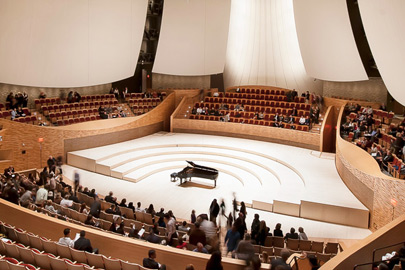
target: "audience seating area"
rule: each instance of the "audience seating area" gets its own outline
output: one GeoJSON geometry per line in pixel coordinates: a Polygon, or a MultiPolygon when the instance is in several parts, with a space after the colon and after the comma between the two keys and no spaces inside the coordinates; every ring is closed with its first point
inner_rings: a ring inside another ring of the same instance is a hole
{"type": "MultiPolygon", "coordinates": [[[[292,114],[293,108],[297,109],[294,124],[285,124],[284,128],[290,129],[294,125],[297,130],[308,131],[310,126],[299,125],[299,117],[303,116],[305,117],[310,116],[311,105],[305,103],[305,97],[295,97],[293,101],[287,101],[287,95],[285,90],[240,88],[240,92],[234,92],[218,93],[218,97],[205,97],[204,102],[194,104],[194,108],[205,108],[219,110],[220,114],[224,115],[230,112],[230,118],[229,122],[244,123],[257,125],[270,126],[274,126],[274,118],[276,113],[280,115],[289,116],[292,114]],[[238,103],[243,105],[243,111],[234,110],[238,103]],[[254,116],[259,112],[263,112],[263,119],[258,119],[254,116]],[[220,105],[227,105],[229,110],[222,110],[220,105]]],[[[188,118],[202,120],[219,121],[221,116],[193,114],[188,118]]]]}
{"type": "MultiPolygon", "coordinates": [[[[376,146],[378,152],[383,153],[387,150],[393,151],[395,145],[398,138],[392,134],[400,133],[404,130],[404,126],[392,123],[394,117],[394,113],[381,110],[373,110],[372,116],[373,122],[371,129],[375,131],[379,130],[378,140],[374,140],[372,143],[376,146]]],[[[401,171],[405,166],[405,162],[398,155],[394,153],[392,162],[388,162],[387,172],[392,176],[396,178],[405,179],[405,175],[403,172],[401,175],[401,171]]],[[[343,135],[347,141],[356,143],[360,146],[360,142],[364,142],[361,144],[366,144],[367,140],[364,135],[369,132],[360,132],[357,141],[354,131],[350,131],[347,136],[343,135]]],[[[350,112],[346,117],[346,121],[354,122],[357,127],[358,126],[357,122],[359,117],[365,108],[362,106],[358,112],[350,112]]],[[[371,148],[367,146],[367,151],[371,154],[371,148]]],[[[404,153],[398,153],[403,157],[404,153]]],[[[371,138],[372,141],[375,138],[371,138]]]]}
{"type": "Polygon", "coordinates": [[[0,221],[0,231],[12,241],[0,241],[0,252],[3,256],[0,257],[0,269],[4,270],[25,269],[64,270],[83,269],[130,270],[137,270],[148,269],[137,264],[115,258],[107,257],[103,255],[91,253],[84,251],[76,250],[67,246],[61,245],[56,242],[41,236],[36,235],[18,228],[14,228],[12,225],[6,224],[0,221]]]}

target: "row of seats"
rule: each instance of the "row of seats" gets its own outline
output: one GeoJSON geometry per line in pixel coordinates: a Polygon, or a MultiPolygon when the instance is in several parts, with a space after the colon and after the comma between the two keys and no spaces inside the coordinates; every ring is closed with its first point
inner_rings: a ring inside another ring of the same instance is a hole
{"type": "Polygon", "coordinates": [[[94,269],[119,270],[117,269],[128,270],[148,269],[137,264],[97,254],[76,250],[65,245],[61,245],[56,242],[20,229],[12,227],[11,225],[0,223],[1,228],[13,242],[0,241],[0,253],[39,267],[42,269],[51,270],[94,269]]]}
{"type": "Polygon", "coordinates": [[[220,97],[208,97],[208,99],[212,102],[216,102],[217,100],[220,102],[226,102],[226,100],[240,99],[247,100],[246,102],[250,100],[263,101],[280,101],[301,103],[305,103],[305,98],[303,97],[297,97],[292,101],[288,101],[288,100],[287,96],[281,95],[263,95],[247,94],[231,93],[227,93],[226,92],[225,97],[218,96],[220,97]]]}
{"type": "Polygon", "coordinates": [[[285,90],[277,89],[268,89],[250,88],[239,88],[239,92],[242,93],[249,93],[262,94],[281,95],[285,95],[286,93],[286,91],[285,90]]]}
{"type": "Polygon", "coordinates": [[[52,112],[61,112],[65,111],[65,112],[69,111],[78,110],[98,108],[100,106],[117,106],[119,101],[115,100],[114,101],[110,100],[111,101],[106,101],[86,102],[74,103],[64,104],[60,104],[48,106],[43,106],[42,105],[41,110],[45,116],[47,116],[52,112]]]}
{"type": "MultiPolygon", "coordinates": [[[[240,123],[256,125],[269,126],[274,126],[275,121],[265,120],[250,119],[240,118],[230,118],[229,122],[240,123]]],[[[190,115],[190,119],[200,120],[219,121],[221,116],[204,115],[190,115]]],[[[300,125],[294,125],[295,129],[299,131],[309,131],[309,127],[305,125],[304,126],[300,125]]],[[[289,124],[283,123],[284,124],[283,128],[290,129],[291,129],[293,125],[289,124]]]]}
{"type": "MultiPolygon", "coordinates": [[[[85,102],[108,101],[112,101],[116,100],[114,95],[112,94],[102,94],[98,95],[87,95],[81,96],[81,102],[85,102]]],[[[58,97],[53,97],[55,98],[35,99],[34,102],[37,110],[38,110],[43,106],[48,106],[52,105],[59,104],[61,103],[61,99],[58,97]]]]}
{"type": "Polygon", "coordinates": [[[303,240],[293,239],[289,238],[285,240],[283,237],[271,236],[267,236],[265,241],[265,245],[263,246],[258,245],[254,245],[256,251],[259,251],[256,253],[261,253],[262,250],[269,250],[266,248],[270,247],[279,248],[279,249],[286,248],[294,252],[303,251],[309,252],[310,251],[319,253],[324,254],[337,254],[340,247],[338,243],[330,242],[325,243],[319,241],[303,240]]]}
{"type": "Polygon", "coordinates": [[[253,106],[262,106],[261,110],[266,109],[269,107],[291,108],[295,108],[298,110],[304,110],[309,111],[311,107],[310,104],[292,102],[276,101],[251,100],[223,99],[223,102],[213,102],[209,99],[205,99],[205,102],[195,103],[195,108],[202,107],[206,107],[210,108],[213,106],[219,108],[221,104],[228,104],[231,110],[234,109],[235,105],[239,103],[239,104],[243,104],[245,110],[254,110],[253,106]]]}
{"type": "Polygon", "coordinates": [[[30,264],[24,263],[23,261],[19,261],[16,259],[11,257],[1,256],[0,254],[0,269],[5,270],[40,270],[40,269],[30,264]]]}
{"type": "Polygon", "coordinates": [[[139,99],[129,99],[128,102],[131,106],[133,104],[142,105],[150,105],[157,106],[160,102],[161,101],[160,98],[141,98],[139,99]]]}
{"type": "MultiPolygon", "coordinates": [[[[257,112],[261,112],[267,114],[277,114],[275,113],[281,114],[285,116],[290,116],[292,113],[293,109],[279,108],[281,107],[275,108],[266,108],[258,106],[254,107],[249,107],[249,110],[245,109],[244,111],[235,112],[232,108],[230,111],[226,110],[219,110],[223,115],[227,114],[229,112],[231,117],[235,116],[237,113],[241,114],[241,117],[252,118],[255,114],[257,112]]],[[[297,110],[297,116],[303,116],[305,117],[310,115],[309,111],[303,110],[297,110]]],[[[209,107],[206,108],[210,108],[214,107],[215,110],[218,110],[220,108],[217,106],[213,106],[209,107]]],[[[232,105],[231,108],[233,107],[232,105]]]]}
{"type": "Polygon", "coordinates": [[[140,115],[144,113],[146,113],[152,110],[156,106],[148,105],[134,105],[131,107],[134,114],[136,115],[140,115]]]}
{"type": "Polygon", "coordinates": [[[56,126],[64,126],[73,124],[86,122],[91,121],[100,120],[101,118],[99,115],[95,116],[94,115],[92,116],[79,117],[67,119],[61,120],[57,120],[57,121],[53,123],[58,125],[56,126]]]}
{"type": "Polygon", "coordinates": [[[99,113],[97,108],[93,108],[91,109],[76,110],[70,111],[54,112],[50,112],[49,115],[48,115],[52,123],[54,123],[58,120],[59,120],[82,117],[91,116],[97,116],[100,114],[99,113]]]}
{"type": "Polygon", "coordinates": [[[23,123],[36,125],[38,124],[38,120],[36,116],[28,116],[24,117],[19,117],[14,119],[15,122],[18,122],[23,123]]]}

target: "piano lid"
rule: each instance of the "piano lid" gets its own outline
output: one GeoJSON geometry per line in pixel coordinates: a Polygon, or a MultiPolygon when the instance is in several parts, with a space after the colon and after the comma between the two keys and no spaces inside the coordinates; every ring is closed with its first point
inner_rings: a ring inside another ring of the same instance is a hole
{"type": "Polygon", "coordinates": [[[208,167],[196,164],[194,162],[190,161],[185,161],[188,163],[196,169],[200,169],[216,173],[218,173],[218,170],[213,168],[208,167]]]}
{"type": "Polygon", "coordinates": [[[189,161],[185,161],[188,163],[192,166],[194,166],[192,167],[199,166],[194,163],[195,162],[189,161]]]}

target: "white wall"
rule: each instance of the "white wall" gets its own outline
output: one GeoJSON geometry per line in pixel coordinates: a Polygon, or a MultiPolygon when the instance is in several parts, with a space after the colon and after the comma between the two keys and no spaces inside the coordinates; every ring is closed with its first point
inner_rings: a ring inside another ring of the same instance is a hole
{"type": "Polygon", "coordinates": [[[299,47],[296,31],[294,17],[293,4],[292,0],[269,0],[265,1],[255,0],[232,0],[230,25],[224,75],[225,87],[240,85],[268,85],[300,90],[322,92],[322,83],[313,79],[306,74],[299,47]]]}
{"type": "Polygon", "coordinates": [[[368,80],[368,78],[356,46],[349,18],[346,0],[294,0],[294,8],[295,20],[300,49],[307,74],[313,77],[324,80],[335,81],[353,81],[368,80]]]}
{"type": "Polygon", "coordinates": [[[374,0],[359,0],[360,11],[367,38],[378,69],[390,94],[401,104],[405,106],[405,94],[404,90],[405,82],[405,37],[404,33],[405,25],[405,1],[401,0],[388,0],[384,1],[374,0]]]}
{"type": "Polygon", "coordinates": [[[132,76],[134,72],[142,39],[146,15],[147,0],[55,0],[0,0],[0,82],[19,85],[26,85],[44,87],[76,87],[101,84],[119,80],[132,76]]]}
{"type": "Polygon", "coordinates": [[[230,0],[167,0],[164,4],[163,15],[158,47],[154,66],[152,72],[173,75],[205,75],[222,73],[224,68],[226,44],[227,40],[230,9],[230,0]]]}

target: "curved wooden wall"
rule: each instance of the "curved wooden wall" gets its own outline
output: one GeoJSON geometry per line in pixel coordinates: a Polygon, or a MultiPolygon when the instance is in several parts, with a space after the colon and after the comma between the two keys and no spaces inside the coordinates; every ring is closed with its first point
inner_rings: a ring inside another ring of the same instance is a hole
{"type": "MultiPolygon", "coordinates": [[[[157,254],[157,261],[166,265],[168,270],[174,270],[185,269],[186,265],[192,263],[196,269],[204,269],[210,255],[175,248],[146,242],[126,237],[119,236],[109,233],[60,220],[27,209],[0,199],[0,214],[1,220],[14,226],[50,239],[56,241],[63,236],[63,230],[70,227],[73,236],[82,230],[86,230],[86,238],[90,239],[93,247],[99,248],[100,253],[105,255],[135,263],[142,264],[142,259],[146,257],[149,249],[155,249],[157,254]]],[[[222,264],[225,270],[241,270],[246,266],[244,261],[227,258],[222,258],[222,264]]],[[[269,269],[269,264],[263,264],[261,269],[269,269]]]]}
{"type": "Polygon", "coordinates": [[[340,135],[341,118],[343,114],[344,106],[341,106],[337,128],[336,143],[336,167],[342,179],[355,196],[369,209],[371,214],[370,225],[370,229],[374,231],[387,224],[405,212],[405,181],[388,176],[382,173],[375,159],[367,152],[353,144],[343,139],[340,135]],[[397,205],[394,209],[391,203],[391,199],[397,200],[397,205]]]}
{"type": "Polygon", "coordinates": [[[124,141],[148,135],[163,130],[168,131],[170,127],[170,116],[175,108],[175,94],[169,94],[162,103],[151,111],[143,115],[137,117],[113,119],[100,120],[63,127],[43,127],[25,124],[3,119],[0,119],[2,141],[0,143],[0,149],[10,153],[11,158],[0,160],[0,169],[4,168],[12,164],[14,165],[16,170],[22,170],[30,168],[39,168],[46,165],[46,161],[49,155],[58,156],[64,156],[67,151],[72,151],[105,145],[124,141]],[[38,143],[38,138],[43,138],[43,144],[38,143]]]}

